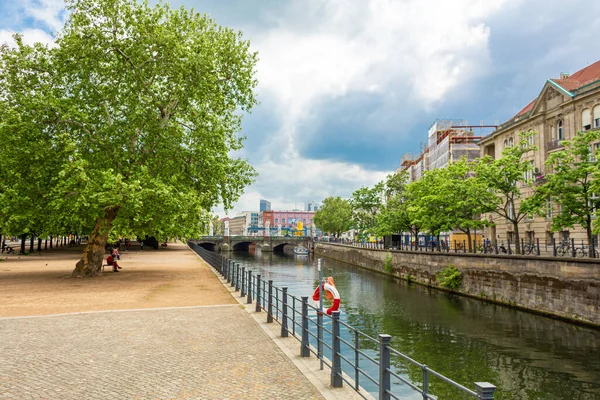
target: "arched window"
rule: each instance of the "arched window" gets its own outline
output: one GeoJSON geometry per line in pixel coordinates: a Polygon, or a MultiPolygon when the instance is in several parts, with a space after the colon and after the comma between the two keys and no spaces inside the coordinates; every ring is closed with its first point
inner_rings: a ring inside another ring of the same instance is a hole
{"type": "Polygon", "coordinates": [[[600,126],[600,105],[596,105],[593,109],[594,127],[595,128],[599,128],[600,126]]]}
{"type": "Polygon", "coordinates": [[[584,109],[581,114],[582,118],[582,130],[585,131],[591,129],[591,116],[590,109],[584,109]]]}
{"type": "Polygon", "coordinates": [[[513,147],[514,145],[514,141],[513,137],[510,137],[508,143],[509,147],[513,147]]]}
{"type": "Polygon", "coordinates": [[[508,146],[508,141],[506,138],[504,141],[504,148],[507,148],[508,146]]]}
{"type": "Polygon", "coordinates": [[[557,140],[564,140],[564,133],[563,122],[562,120],[558,120],[557,123],[556,128],[557,126],[557,140]]]}

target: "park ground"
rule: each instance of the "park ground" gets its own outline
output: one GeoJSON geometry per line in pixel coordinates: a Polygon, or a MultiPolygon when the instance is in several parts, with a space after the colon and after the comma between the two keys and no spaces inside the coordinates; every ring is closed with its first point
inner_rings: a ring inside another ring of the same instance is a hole
{"type": "Polygon", "coordinates": [[[4,255],[0,264],[0,317],[42,315],[91,311],[214,305],[221,304],[234,304],[235,301],[209,268],[199,262],[197,256],[181,243],[172,243],[166,249],[123,252],[119,264],[123,269],[114,274],[109,266],[101,276],[95,278],[73,279],[71,273],[81,254],[83,247],[61,247],[25,256],[13,255],[4,255]]]}

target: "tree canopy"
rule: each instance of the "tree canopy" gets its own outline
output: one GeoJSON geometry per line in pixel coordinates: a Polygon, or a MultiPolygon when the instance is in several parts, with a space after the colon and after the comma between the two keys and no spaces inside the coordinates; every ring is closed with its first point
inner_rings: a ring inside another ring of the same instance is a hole
{"type": "Polygon", "coordinates": [[[578,224],[586,230],[588,243],[592,243],[592,235],[594,228],[598,232],[600,225],[593,226],[596,211],[600,206],[600,185],[598,179],[600,171],[592,143],[600,139],[600,131],[577,132],[573,140],[562,141],[563,149],[550,154],[546,163],[547,167],[551,172],[545,176],[546,182],[542,189],[543,194],[552,201],[561,205],[560,210],[557,215],[553,215],[552,229],[558,231],[578,224]]]}
{"type": "Polygon", "coordinates": [[[187,237],[198,234],[207,221],[210,208],[220,202],[227,208],[240,196],[245,186],[252,182],[255,172],[247,162],[230,155],[242,147],[241,118],[256,102],[254,94],[257,55],[249,50],[249,42],[242,39],[241,33],[219,26],[212,19],[186,8],[172,9],[164,2],[152,7],[132,0],[73,0],[68,3],[69,18],[63,30],[57,34],[54,46],[25,45],[17,34],[15,48],[3,46],[0,51],[0,83],[4,90],[0,98],[0,142],[2,182],[0,189],[3,216],[13,228],[24,232],[89,234],[90,241],[74,272],[75,276],[95,275],[100,270],[107,234],[167,237],[187,237]]]}
{"type": "Polygon", "coordinates": [[[352,209],[348,201],[339,197],[329,197],[323,200],[322,206],[315,212],[313,220],[316,226],[323,231],[333,233],[338,237],[343,232],[347,231],[351,226],[352,209]]]}

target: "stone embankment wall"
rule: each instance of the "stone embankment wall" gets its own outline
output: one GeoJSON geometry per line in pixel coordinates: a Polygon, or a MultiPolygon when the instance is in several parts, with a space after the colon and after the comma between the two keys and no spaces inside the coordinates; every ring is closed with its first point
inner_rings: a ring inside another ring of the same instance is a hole
{"type": "Polygon", "coordinates": [[[600,263],[594,260],[539,257],[473,254],[437,253],[366,249],[348,246],[317,243],[314,254],[331,258],[376,271],[426,285],[443,289],[436,278],[436,272],[449,267],[456,267],[462,274],[462,285],[455,292],[488,301],[496,302],[578,322],[600,327],[600,263]],[[386,257],[391,261],[386,268],[386,257]]]}

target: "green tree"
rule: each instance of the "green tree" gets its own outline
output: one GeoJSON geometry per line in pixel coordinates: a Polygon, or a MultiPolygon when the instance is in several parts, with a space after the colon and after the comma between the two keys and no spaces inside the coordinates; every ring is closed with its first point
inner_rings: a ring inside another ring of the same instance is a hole
{"type": "Polygon", "coordinates": [[[473,173],[473,165],[462,159],[443,168],[428,171],[421,180],[414,184],[419,187],[420,193],[416,196],[413,207],[413,212],[423,228],[430,230],[436,236],[442,231],[456,229],[467,235],[469,251],[472,251],[472,236],[473,232],[486,226],[489,222],[483,217],[485,213],[493,211],[496,197],[481,180],[476,178],[473,173]]]}
{"type": "MultiPolygon", "coordinates": [[[[3,46],[0,52],[0,81],[3,91],[0,101],[1,138],[30,152],[30,161],[35,164],[51,149],[58,153],[47,166],[50,180],[43,193],[47,206],[44,210],[48,231],[65,233],[72,229],[90,234],[88,244],[72,276],[93,276],[99,273],[108,234],[144,236],[150,234],[159,238],[197,235],[206,223],[209,209],[220,201],[228,209],[256,174],[246,161],[231,157],[231,152],[241,148],[241,118],[254,104],[256,54],[249,51],[249,42],[242,40],[241,33],[221,27],[207,17],[183,8],[172,10],[168,4],[160,3],[154,7],[131,0],[73,0],[68,3],[69,18],[64,28],[56,37],[54,47],[28,46],[16,35],[17,48],[3,46]],[[35,138],[35,143],[24,145],[27,138],[35,138]]],[[[1,171],[17,180],[25,178],[15,173],[16,163],[5,158],[3,146],[1,171]]],[[[10,195],[29,199],[36,194],[25,184],[10,195]]],[[[5,214],[24,214],[20,208],[3,209],[5,214]]]]}
{"type": "Polygon", "coordinates": [[[596,211],[600,206],[600,200],[597,196],[600,191],[598,180],[600,173],[596,156],[592,147],[592,143],[600,139],[600,131],[579,132],[572,140],[566,140],[561,142],[565,149],[550,154],[546,163],[548,173],[545,177],[546,182],[543,188],[543,193],[556,203],[561,205],[560,212],[553,216],[552,229],[557,231],[567,227],[574,227],[577,223],[586,230],[588,243],[592,243],[593,225],[596,211]]]}
{"type": "Polygon", "coordinates": [[[534,167],[533,163],[523,158],[528,152],[538,150],[535,146],[530,145],[530,138],[536,133],[532,132],[521,132],[519,143],[513,147],[508,147],[503,150],[500,158],[496,159],[486,156],[474,164],[474,169],[478,180],[496,196],[490,211],[512,223],[515,239],[516,252],[520,252],[520,243],[519,224],[526,216],[538,213],[544,202],[544,198],[534,185],[533,178],[534,167]]]}
{"type": "Polygon", "coordinates": [[[315,226],[325,232],[330,232],[339,237],[341,233],[350,229],[351,225],[352,209],[348,201],[339,197],[329,197],[323,200],[322,206],[316,211],[313,219],[315,226]]]}
{"type": "Polygon", "coordinates": [[[385,182],[384,192],[385,194],[385,202],[377,216],[377,224],[374,232],[378,235],[383,236],[408,231],[416,239],[421,228],[417,221],[413,217],[409,210],[410,205],[415,199],[415,193],[407,183],[409,175],[405,172],[396,173],[388,176],[385,182]]]}
{"type": "Polygon", "coordinates": [[[373,230],[377,224],[377,216],[383,205],[382,198],[384,191],[384,182],[379,182],[373,188],[362,187],[352,193],[352,197],[349,201],[352,208],[352,215],[353,227],[358,230],[359,236],[363,237],[373,232],[373,230]]]}

